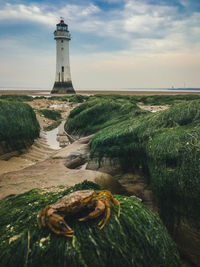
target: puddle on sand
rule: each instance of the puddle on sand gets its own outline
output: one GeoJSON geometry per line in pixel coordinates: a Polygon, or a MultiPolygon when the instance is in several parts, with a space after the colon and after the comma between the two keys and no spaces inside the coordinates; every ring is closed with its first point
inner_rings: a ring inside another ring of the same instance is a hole
{"type": "Polygon", "coordinates": [[[62,121],[60,125],[56,128],[50,131],[47,131],[46,133],[46,137],[47,143],[51,148],[55,149],[59,149],[68,145],[69,143],[69,141],[64,131],[64,127],[65,121],[62,121]]]}
{"type": "Polygon", "coordinates": [[[58,109],[62,109],[67,108],[70,106],[66,104],[54,104],[49,107],[51,108],[58,109]]]}
{"type": "Polygon", "coordinates": [[[47,143],[50,147],[54,149],[58,149],[60,148],[59,143],[57,140],[58,128],[56,128],[50,131],[47,131],[46,133],[46,137],[47,143]]]}

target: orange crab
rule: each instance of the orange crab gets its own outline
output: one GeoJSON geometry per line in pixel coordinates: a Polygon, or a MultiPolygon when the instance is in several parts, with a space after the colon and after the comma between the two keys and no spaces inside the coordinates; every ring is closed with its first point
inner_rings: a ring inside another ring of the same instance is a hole
{"type": "Polygon", "coordinates": [[[54,204],[48,205],[38,213],[37,220],[39,228],[47,226],[55,233],[61,235],[72,237],[73,235],[73,231],[67,223],[65,222],[64,217],[68,214],[73,214],[77,213],[86,207],[89,208],[94,208],[94,210],[88,214],[88,216],[79,219],[79,221],[85,221],[89,219],[93,219],[98,217],[104,213],[104,217],[98,224],[101,230],[105,226],[110,216],[110,205],[109,200],[116,205],[118,205],[118,218],[120,215],[120,203],[117,199],[113,197],[110,191],[104,191],[96,192],[93,190],[80,190],[63,197],[54,204]]]}

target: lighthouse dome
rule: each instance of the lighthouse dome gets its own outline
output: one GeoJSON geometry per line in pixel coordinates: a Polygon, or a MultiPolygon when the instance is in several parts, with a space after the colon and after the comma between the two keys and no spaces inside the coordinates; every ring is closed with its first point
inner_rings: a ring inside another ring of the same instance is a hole
{"type": "Polygon", "coordinates": [[[57,30],[66,31],[68,31],[68,25],[64,23],[64,19],[63,21],[61,18],[60,23],[56,24],[57,28],[57,30]]]}

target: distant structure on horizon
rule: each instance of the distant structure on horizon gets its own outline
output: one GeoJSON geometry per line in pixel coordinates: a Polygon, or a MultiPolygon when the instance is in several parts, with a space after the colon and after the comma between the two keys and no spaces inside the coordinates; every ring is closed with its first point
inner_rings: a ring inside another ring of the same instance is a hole
{"type": "Polygon", "coordinates": [[[72,84],[70,71],[69,52],[69,41],[71,40],[71,36],[68,30],[68,25],[63,22],[65,21],[61,18],[60,22],[55,26],[57,27],[55,31],[54,32],[54,38],[56,41],[56,76],[55,81],[51,94],[75,94],[75,91],[72,84]]]}

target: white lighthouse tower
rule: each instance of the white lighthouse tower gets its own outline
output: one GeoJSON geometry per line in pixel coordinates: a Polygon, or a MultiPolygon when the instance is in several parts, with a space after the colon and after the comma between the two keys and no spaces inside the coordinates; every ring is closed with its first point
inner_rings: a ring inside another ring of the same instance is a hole
{"type": "Polygon", "coordinates": [[[57,26],[55,33],[54,31],[54,38],[56,41],[56,75],[55,82],[53,88],[51,92],[53,94],[75,94],[75,91],[72,84],[70,71],[69,54],[69,41],[71,40],[71,36],[68,30],[68,25],[64,23],[64,19],[61,19],[59,24],[55,25],[57,26]]]}

